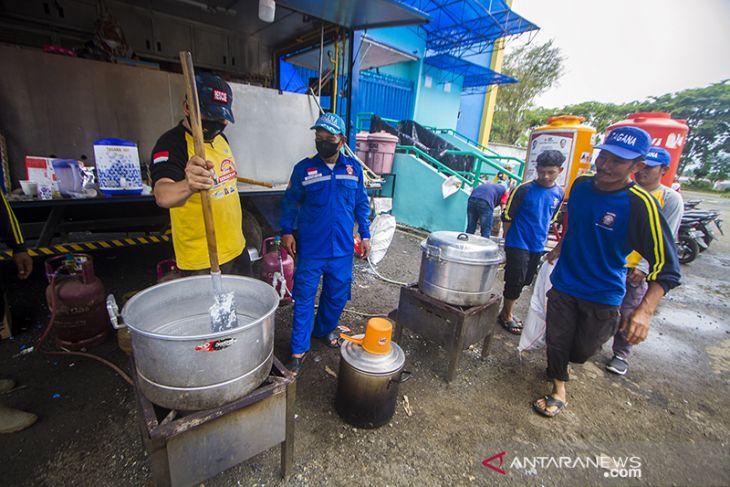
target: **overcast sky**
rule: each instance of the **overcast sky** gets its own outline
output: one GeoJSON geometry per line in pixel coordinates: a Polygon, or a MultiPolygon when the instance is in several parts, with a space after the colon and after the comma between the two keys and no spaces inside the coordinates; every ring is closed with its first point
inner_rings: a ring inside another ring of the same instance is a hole
{"type": "MultiPolygon", "coordinates": [[[[538,25],[541,29],[532,41],[542,43],[552,38],[565,56],[566,71],[559,83],[537,99],[537,104],[546,107],[557,107],[590,100],[619,103],[694,87],[700,87],[730,77],[730,0],[513,0],[513,10],[538,25]]],[[[530,34],[525,34],[512,43],[524,43],[530,34]]]]}

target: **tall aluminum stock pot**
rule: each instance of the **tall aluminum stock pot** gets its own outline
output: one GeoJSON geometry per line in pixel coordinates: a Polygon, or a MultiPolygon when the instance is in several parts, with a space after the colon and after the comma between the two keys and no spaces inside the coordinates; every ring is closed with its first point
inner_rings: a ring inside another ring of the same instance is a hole
{"type": "Polygon", "coordinates": [[[420,245],[422,253],[419,281],[419,289],[425,294],[440,301],[453,305],[468,306],[487,304],[499,265],[504,262],[504,256],[497,243],[487,238],[469,234],[449,231],[438,231],[430,234],[420,245]]]}

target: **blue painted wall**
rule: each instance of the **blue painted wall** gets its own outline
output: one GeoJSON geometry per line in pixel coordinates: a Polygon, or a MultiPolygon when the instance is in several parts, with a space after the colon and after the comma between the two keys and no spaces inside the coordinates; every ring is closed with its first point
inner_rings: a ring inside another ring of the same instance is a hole
{"type": "MultiPolygon", "coordinates": [[[[486,93],[478,93],[469,95],[465,94],[461,96],[460,105],[460,114],[456,129],[460,133],[474,140],[478,140],[481,121],[486,93]]],[[[490,67],[492,54],[490,50],[489,52],[472,56],[464,56],[464,58],[470,62],[486,67],[490,67]]]]}
{"type": "Polygon", "coordinates": [[[462,95],[460,99],[460,113],[456,128],[456,131],[464,135],[473,140],[478,140],[484,103],[485,99],[485,94],[475,94],[471,95],[462,95]]]}
{"type": "MultiPolygon", "coordinates": [[[[430,166],[422,162],[413,156],[404,154],[395,154],[393,171],[396,175],[396,185],[392,212],[398,222],[417,228],[421,228],[431,232],[441,230],[464,231],[466,224],[466,212],[468,196],[464,191],[459,191],[446,199],[442,198],[441,187],[445,177],[430,166]]],[[[388,194],[390,189],[384,188],[384,194],[388,194]]]]}
{"type": "Polygon", "coordinates": [[[416,99],[414,118],[419,124],[436,127],[456,129],[461,100],[462,78],[424,64],[419,83],[419,87],[416,99]],[[426,76],[432,77],[432,84],[430,88],[425,86],[426,76]],[[451,91],[447,93],[444,89],[446,81],[451,83],[451,91]]]}

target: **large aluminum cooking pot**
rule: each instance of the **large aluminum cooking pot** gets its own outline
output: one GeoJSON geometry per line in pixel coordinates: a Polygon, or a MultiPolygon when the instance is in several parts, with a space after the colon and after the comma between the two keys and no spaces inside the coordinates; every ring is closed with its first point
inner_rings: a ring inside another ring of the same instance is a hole
{"type": "Polygon", "coordinates": [[[464,306],[482,305],[488,302],[499,264],[504,261],[504,257],[497,244],[489,239],[470,234],[448,231],[439,231],[430,234],[427,239],[421,242],[422,255],[419,279],[419,288],[424,294],[446,303],[464,306]]]}
{"type": "Polygon", "coordinates": [[[138,293],[126,303],[121,313],[124,324],[118,324],[116,304],[111,295],[108,303],[115,328],[127,326],[132,333],[132,346],[140,391],[152,402],[167,408],[181,410],[197,410],[217,407],[242,397],[260,385],[270,373],[273,357],[275,311],[279,303],[279,297],[271,286],[261,281],[246,277],[223,275],[223,285],[225,292],[234,292],[239,324],[237,328],[216,333],[211,332],[209,309],[213,302],[211,276],[197,276],[174,280],[156,285],[138,293]]]}

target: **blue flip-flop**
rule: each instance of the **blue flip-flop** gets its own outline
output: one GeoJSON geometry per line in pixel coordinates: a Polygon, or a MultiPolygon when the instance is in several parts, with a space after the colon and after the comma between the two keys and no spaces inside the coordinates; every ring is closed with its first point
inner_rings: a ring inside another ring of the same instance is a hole
{"type": "Polygon", "coordinates": [[[544,409],[538,405],[538,399],[532,403],[532,407],[535,412],[545,417],[551,418],[557,416],[565,407],[567,403],[555,398],[551,395],[546,395],[540,399],[545,400],[545,409],[544,409]],[[551,407],[555,407],[558,408],[550,412],[547,408],[551,407]]]}

